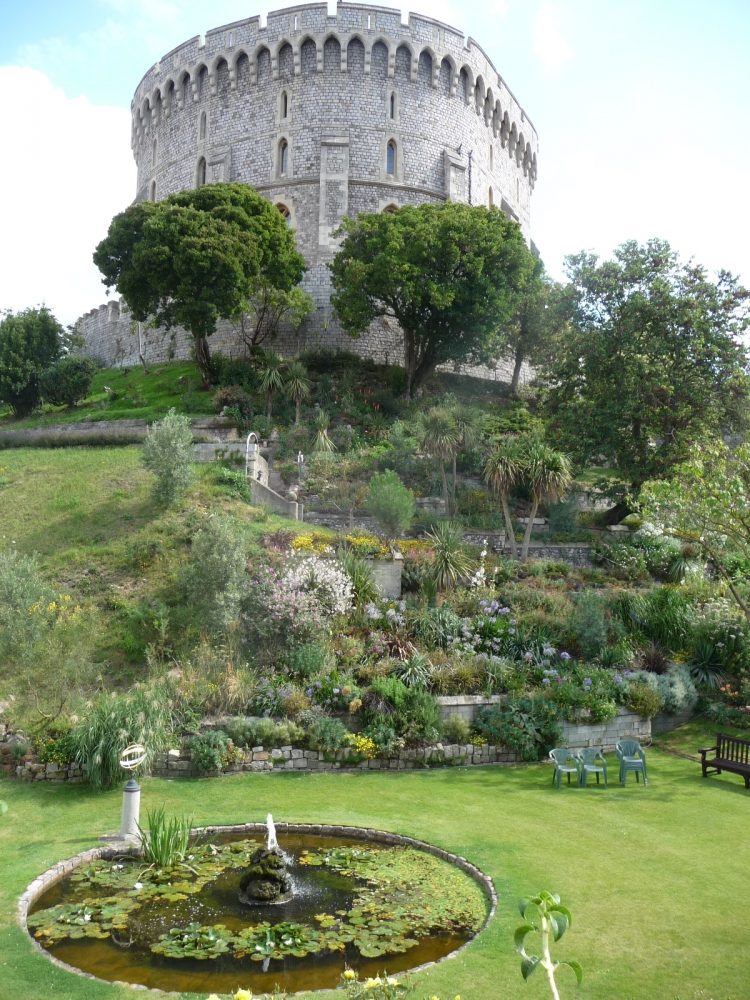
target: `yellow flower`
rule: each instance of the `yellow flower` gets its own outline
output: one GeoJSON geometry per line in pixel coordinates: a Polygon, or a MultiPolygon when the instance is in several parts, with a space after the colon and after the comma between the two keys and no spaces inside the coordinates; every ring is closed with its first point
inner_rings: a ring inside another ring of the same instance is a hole
{"type": "Polygon", "coordinates": [[[346,969],[343,974],[343,978],[348,981],[356,980],[356,973],[351,969],[346,969]]]}
{"type": "Polygon", "coordinates": [[[365,989],[372,989],[382,984],[379,978],[369,978],[363,984],[365,989]]]}
{"type": "Polygon", "coordinates": [[[238,989],[235,994],[234,1000],[253,1000],[253,995],[251,990],[242,989],[238,989]]]}
{"type": "Polygon", "coordinates": [[[389,977],[386,981],[388,985],[393,986],[397,986],[399,985],[399,981],[395,978],[393,977],[389,977]]]}

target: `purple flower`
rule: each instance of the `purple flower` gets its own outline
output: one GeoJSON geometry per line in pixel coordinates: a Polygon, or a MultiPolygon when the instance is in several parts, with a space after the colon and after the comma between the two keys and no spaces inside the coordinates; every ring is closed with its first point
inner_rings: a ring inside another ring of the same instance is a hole
{"type": "Polygon", "coordinates": [[[571,658],[571,654],[565,651],[564,651],[560,653],[560,658],[565,661],[569,661],[571,658]]]}
{"type": "Polygon", "coordinates": [[[583,684],[584,688],[589,689],[592,685],[592,681],[590,677],[585,677],[583,680],[583,684]]]}
{"type": "Polygon", "coordinates": [[[544,677],[541,683],[545,686],[549,686],[551,682],[549,678],[550,677],[544,677]]]}

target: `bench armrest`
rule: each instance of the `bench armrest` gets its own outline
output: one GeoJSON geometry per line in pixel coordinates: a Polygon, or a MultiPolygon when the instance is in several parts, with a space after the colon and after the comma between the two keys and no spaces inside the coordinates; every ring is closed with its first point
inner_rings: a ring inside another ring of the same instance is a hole
{"type": "Polygon", "coordinates": [[[700,752],[702,758],[704,758],[706,754],[711,752],[718,753],[718,745],[706,748],[701,748],[699,752],[700,752]]]}

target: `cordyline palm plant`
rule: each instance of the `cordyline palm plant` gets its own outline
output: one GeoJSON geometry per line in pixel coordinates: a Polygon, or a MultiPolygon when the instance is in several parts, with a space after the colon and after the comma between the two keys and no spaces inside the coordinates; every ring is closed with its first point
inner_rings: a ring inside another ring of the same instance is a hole
{"type": "Polygon", "coordinates": [[[446,470],[446,462],[454,460],[460,449],[460,432],[454,415],[447,407],[432,407],[424,416],[421,428],[421,446],[428,454],[438,461],[441,474],[443,494],[446,513],[452,513],[452,505],[446,470]]]}
{"type": "Polygon", "coordinates": [[[455,587],[460,580],[467,575],[471,567],[471,563],[463,548],[463,533],[459,525],[451,522],[440,522],[430,531],[426,532],[426,538],[434,549],[433,576],[435,586],[439,591],[455,587]]]}
{"type": "Polygon", "coordinates": [[[316,432],[312,450],[317,453],[330,453],[336,451],[336,446],[329,436],[328,431],[330,424],[330,416],[325,410],[319,410],[315,417],[314,424],[316,432]]]}
{"type": "Polygon", "coordinates": [[[310,396],[311,386],[306,367],[302,362],[295,360],[288,365],[284,386],[285,393],[295,404],[295,425],[299,425],[301,403],[310,396]]]}
{"type": "Polygon", "coordinates": [[[511,493],[524,479],[526,461],[522,444],[517,436],[507,435],[495,443],[485,462],[484,473],[485,480],[501,501],[508,543],[511,557],[517,559],[518,553],[514,525],[510,510],[509,499],[511,493]]]}
{"type": "Polygon", "coordinates": [[[269,422],[272,418],[272,402],[274,394],[280,392],[284,386],[283,366],[284,362],[278,355],[270,351],[264,351],[259,353],[255,362],[255,366],[258,390],[266,395],[266,416],[269,422]]]}
{"type": "Polygon", "coordinates": [[[534,522],[540,503],[546,499],[558,499],[570,486],[573,478],[569,459],[565,454],[556,451],[539,440],[532,440],[526,453],[523,478],[531,494],[531,507],[522,545],[521,560],[526,562],[534,522]]]}

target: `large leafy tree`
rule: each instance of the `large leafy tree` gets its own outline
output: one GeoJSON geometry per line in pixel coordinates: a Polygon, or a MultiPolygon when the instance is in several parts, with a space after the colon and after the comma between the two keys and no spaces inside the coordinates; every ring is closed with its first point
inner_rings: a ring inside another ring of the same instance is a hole
{"type": "Polygon", "coordinates": [[[442,205],[406,206],[393,213],[360,215],[356,220],[345,219],[342,225],[343,245],[330,266],[335,293],[332,300],[344,328],[353,336],[361,335],[378,316],[396,319],[404,335],[404,365],[407,376],[406,394],[409,398],[439,364],[451,361],[488,360],[493,350],[496,331],[512,314],[516,298],[534,272],[534,261],[517,225],[495,209],[450,203],[442,205]]]}
{"type": "Polygon", "coordinates": [[[691,262],[683,264],[667,242],[654,239],[643,246],[631,241],[617,249],[613,260],[602,262],[587,252],[568,259],[569,285],[566,290],[570,321],[547,366],[546,417],[560,444],[581,464],[606,461],[618,469],[634,497],[646,480],[664,477],[687,456],[693,444],[705,436],[737,428],[742,424],[748,396],[747,353],[739,338],[748,326],[748,292],[725,271],[712,281],[703,268],[691,262]]]}
{"type": "Polygon", "coordinates": [[[249,301],[261,282],[288,292],[301,280],[305,264],[295,245],[294,235],[277,209],[248,186],[240,184],[214,184],[172,195],[162,201],[135,204],[113,218],[107,237],[97,246],[94,257],[108,287],[116,287],[138,321],[150,319],[165,327],[184,326],[194,337],[197,362],[205,384],[210,383],[210,353],[207,338],[214,332],[219,318],[236,318],[249,309],[249,301]]]}
{"type": "Polygon", "coordinates": [[[10,407],[16,417],[28,416],[41,403],[41,382],[43,374],[62,354],[65,344],[65,334],[61,325],[46,307],[27,309],[18,313],[7,313],[0,322],[0,403],[10,407]]]}
{"type": "Polygon", "coordinates": [[[726,551],[732,551],[746,562],[750,562],[750,445],[745,444],[733,450],[720,440],[714,440],[697,447],[689,458],[674,469],[671,480],[652,481],[645,484],[639,498],[643,516],[679,538],[698,546],[723,578],[736,602],[750,621],[750,600],[747,575],[738,577],[727,569],[723,558],[726,551]]]}

